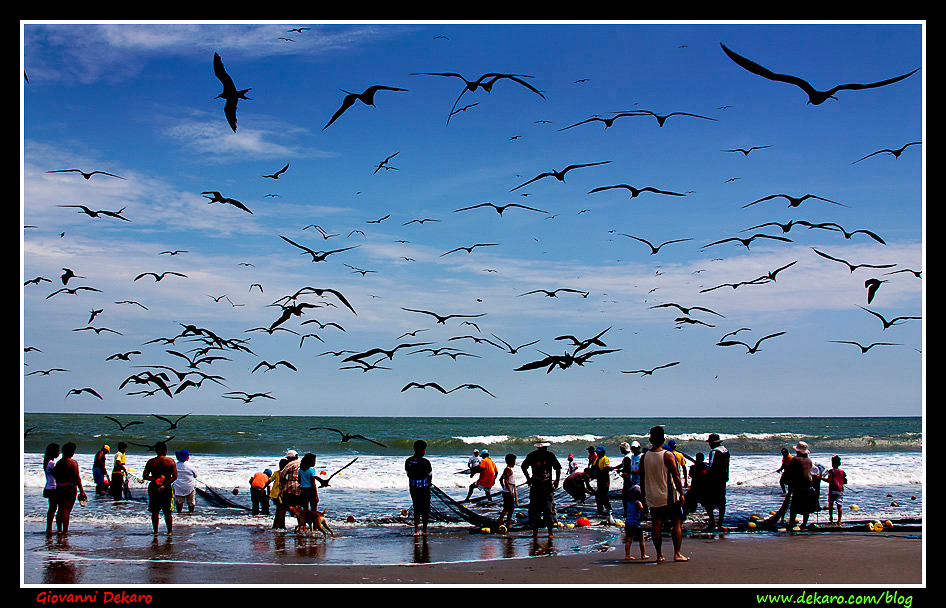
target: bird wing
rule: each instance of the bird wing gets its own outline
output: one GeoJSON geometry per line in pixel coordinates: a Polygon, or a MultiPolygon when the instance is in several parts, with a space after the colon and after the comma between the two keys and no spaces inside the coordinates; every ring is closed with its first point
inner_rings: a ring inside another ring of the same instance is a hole
{"type": "Polygon", "coordinates": [[[742,56],[726,47],[723,43],[719,44],[728,57],[741,67],[757,75],[770,80],[783,82],[796,85],[801,88],[810,95],[818,93],[806,80],[795,76],[776,73],[747,58],[742,56]]]}
{"type": "Polygon", "coordinates": [[[555,175],[550,172],[544,172],[531,179],[524,183],[510,190],[510,192],[514,191],[529,184],[538,180],[545,177],[549,177],[555,175]]]}
{"type": "Polygon", "coordinates": [[[335,113],[331,118],[327,124],[322,128],[323,131],[329,126],[343,113],[350,107],[352,106],[354,102],[357,98],[357,95],[351,94],[347,94],[343,100],[341,106],[335,113]]]}
{"type": "Polygon", "coordinates": [[[227,97],[224,107],[224,112],[228,123],[233,131],[236,132],[237,128],[237,121],[236,112],[238,101],[236,97],[227,97]]]}
{"type": "Polygon", "coordinates": [[[224,88],[224,92],[235,92],[236,88],[231,78],[226,71],[222,62],[222,58],[215,51],[213,64],[214,66],[214,74],[220,81],[224,88]]]}
{"type": "Polygon", "coordinates": [[[829,90],[827,93],[832,94],[840,90],[859,90],[883,86],[897,82],[910,76],[920,69],[918,68],[910,72],[899,76],[872,83],[860,84],[855,83],[838,85],[829,90]]]}

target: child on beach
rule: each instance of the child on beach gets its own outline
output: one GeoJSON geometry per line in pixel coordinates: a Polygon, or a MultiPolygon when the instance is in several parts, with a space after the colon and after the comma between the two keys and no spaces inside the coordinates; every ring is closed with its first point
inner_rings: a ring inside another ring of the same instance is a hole
{"type": "Polygon", "coordinates": [[[506,467],[500,475],[499,480],[502,496],[502,507],[497,525],[497,529],[503,525],[504,519],[506,520],[505,526],[507,530],[511,529],[514,509],[518,506],[518,497],[513,467],[516,462],[516,454],[508,453],[505,458],[506,467]]]}
{"type": "Polygon", "coordinates": [[[645,544],[643,534],[641,527],[641,516],[643,509],[641,490],[639,485],[634,485],[627,492],[624,498],[625,516],[625,560],[631,560],[635,559],[630,554],[632,542],[637,539],[639,543],[641,560],[650,558],[645,551],[645,544]]]}
{"type": "Polygon", "coordinates": [[[832,468],[827,471],[823,479],[829,483],[828,503],[829,517],[833,524],[834,507],[837,506],[838,524],[841,524],[844,485],[848,484],[846,474],[840,467],[841,461],[840,456],[833,456],[831,462],[832,468]]]}

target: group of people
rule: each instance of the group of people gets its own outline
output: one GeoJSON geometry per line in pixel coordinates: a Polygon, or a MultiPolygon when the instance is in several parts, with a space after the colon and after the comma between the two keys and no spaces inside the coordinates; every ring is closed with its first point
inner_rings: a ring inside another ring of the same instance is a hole
{"type": "Polygon", "coordinates": [[[837,515],[837,523],[841,523],[843,508],[843,500],[844,488],[847,483],[847,476],[844,470],[840,468],[841,458],[836,455],[831,458],[832,468],[827,470],[811,461],[809,444],[800,440],[794,447],[795,454],[791,455],[786,448],[782,448],[782,465],[776,472],[781,472],[779,483],[788,500],[789,529],[794,530],[798,514],[802,516],[801,530],[807,528],[810,514],[820,510],[820,484],[825,481],[828,485],[828,499],[829,521],[833,523],[835,511],[837,515]]]}

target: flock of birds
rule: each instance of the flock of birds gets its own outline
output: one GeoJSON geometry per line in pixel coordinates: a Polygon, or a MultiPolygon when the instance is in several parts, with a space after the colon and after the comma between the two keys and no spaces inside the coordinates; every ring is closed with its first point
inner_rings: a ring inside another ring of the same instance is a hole
{"type": "MultiPolygon", "coordinates": [[[[237,356],[256,356],[245,337],[223,336],[208,328],[181,322],[179,333],[146,341],[143,345],[158,344],[181,365],[137,364],[118,389],[130,389],[125,395],[155,396],[161,394],[172,399],[186,390],[197,390],[206,382],[228,388],[226,377],[208,370],[237,356]]],[[[342,324],[302,318],[314,311],[336,308],[357,317],[355,306],[339,289],[307,285],[268,304],[276,310],[269,323],[245,331],[298,335],[300,349],[308,338],[325,343],[319,333],[301,333],[310,324],[318,324],[319,330],[346,331],[342,324]],[[291,320],[301,320],[296,330],[291,328],[291,320]]],[[[324,351],[317,356],[339,357],[342,369],[369,371],[391,369],[380,364],[393,361],[403,348],[407,355],[426,353],[431,357],[482,357],[476,353],[430,341],[410,341],[359,350],[324,351]]],[[[622,350],[605,342],[609,327],[588,338],[564,333],[554,338],[565,350],[552,354],[536,349],[541,356],[512,368],[518,373],[544,369],[546,374],[588,364],[592,359],[622,350]]],[[[721,44],[722,51],[737,65],[762,78],[797,86],[807,94],[810,104],[819,105],[842,91],[855,91],[891,85],[914,74],[917,70],[876,82],[839,85],[821,92],[799,77],[775,73],[721,44]]],[[[849,240],[860,234],[883,246],[885,239],[868,229],[847,230],[837,223],[794,220],[787,223],[767,222],[745,230],[752,231],[775,226],[780,234],[754,233],[746,237],[735,236],[706,243],[704,249],[732,242],[747,248],[757,240],[792,242],[787,234],[797,227],[835,232],[849,240]]],[[[438,326],[454,320],[480,334],[455,335],[446,341],[454,345],[465,339],[512,355],[539,342],[538,338],[516,347],[493,333],[491,339],[482,337],[477,321],[487,313],[463,314],[403,307],[403,311],[423,316],[438,326]]],[[[457,108],[464,96],[480,89],[488,93],[500,80],[515,83],[544,99],[545,94],[529,82],[530,75],[488,72],[471,81],[456,72],[416,72],[411,75],[461,79],[464,83],[445,120],[449,126],[451,117],[478,104],[457,108]]],[[[213,72],[223,88],[217,98],[224,100],[223,113],[228,127],[236,133],[238,104],[253,99],[245,95],[253,88],[238,88],[224,66],[221,55],[213,53],[213,72]]],[[[408,91],[399,87],[376,84],[359,93],[345,91],[341,104],[322,127],[323,131],[347,117],[346,112],[358,102],[374,107],[376,96],[408,91]]],[[[630,110],[609,117],[595,116],[564,127],[561,131],[600,121],[608,130],[618,118],[652,116],[661,128],[672,115],[712,121],[717,119],[686,112],[673,112],[662,116],[649,110],[630,110]]],[[[751,329],[742,327],[719,338],[716,347],[742,347],[751,356],[787,331],[779,331],[744,341],[735,339],[736,334],[751,329]]],[[[708,308],[664,302],[650,309],[673,308],[681,315],[675,318],[678,328],[687,325],[715,326],[693,316],[702,312],[719,319],[725,316],[708,308]]],[[[400,392],[431,389],[447,396],[459,390],[475,390],[495,399],[498,395],[479,383],[463,382],[452,388],[430,381],[410,381],[400,392]]],[[[319,264],[334,256],[356,249],[358,245],[318,250],[279,234],[289,248],[319,264]]],[[[564,183],[568,172],[611,163],[607,160],[569,165],[537,174],[508,191],[512,193],[547,177],[564,183]]],[[[841,206],[845,204],[809,193],[798,196],[778,192],[749,202],[744,208],[781,198],[793,209],[809,201],[841,206]]],[[[847,267],[853,273],[860,268],[889,270],[884,275],[910,273],[920,280],[921,271],[906,268],[890,271],[896,264],[852,263],[813,248],[816,255],[847,267]]],[[[588,194],[618,189],[628,191],[631,199],[646,194],[681,197],[687,194],[650,186],[616,184],[593,188],[588,194]]],[[[776,276],[796,264],[798,259],[758,277],[702,289],[699,293],[776,282],[776,276]]],[[[59,288],[45,297],[102,291],[89,285],[71,286],[70,281],[85,278],[64,267],[59,288]]],[[[555,289],[532,289],[517,296],[589,298],[589,291],[562,287],[555,289]]],[[[248,375],[297,371],[298,367],[286,358],[275,361],[260,360],[248,375]]],[[[94,210],[84,204],[57,205],[74,209],[90,218],[131,221],[121,210],[94,210]]],[[[511,208],[546,214],[539,208],[516,203],[500,204],[485,202],[456,209],[454,213],[489,207],[501,215],[511,208]]],[[[247,404],[275,397],[269,392],[226,391],[220,396],[247,404]]],[[[247,205],[215,190],[200,193],[210,201],[253,214],[247,205]]],[[[656,244],[641,236],[616,233],[646,246],[651,255],[657,255],[665,246],[693,240],[689,238],[674,239],[656,244]]],[[[132,282],[151,278],[155,282],[189,279],[185,272],[140,272],[132,282]]],[[[78,173],[87,181],[94,177],[126,179],[111,172],[54,168],[48,173],[78,173]]],[[[625,374],[650,376],[681,364],[678,360],[642,369],[622,370],[625,374]]],[[[888,320],[876,311],[860,307],[880,320],[885,330],[920,316],[899,316],[888,320]]],[[[870,278],[865,281],[866,301],[869,305],[887,279],[870,278]]],[[[882,149],[855,160],[854,164],[876,155],[889,154],[897,158],[909,147],[921,144],[915,140],[897,149],[882,149]]],[[[102,309],[93,309],[87,325],[73,330],[123,334],[116,330],[91,325],[102,309]]],[[[111,354],[106,360],[132,361],[145,356],[138,348],[111,354]]],[[[854,340],[829,340],[836,343],[856,345],[864,355],[874,347],[899,345],[889,341],[863,345],[854,340]]],[[[72,387],[64,398],[85,395],[104,399],[94,387],[72,387]]],[[[498,245],[490,242],[476,243],[443,252],[440,257],[498,245]]],[[[315,428],[339,433],[343,442],[358,438],[381,445],[377,441],[336,429],[315,428]]],[[[378,163],[373,173],[398,169],[390,164],[398,151],[378,163]]],[[[27,372],[27,376],[66,373],[70,370],[55,367],[27,372]]],[[[772,146],[722,149],[747,156],[772,146]]],[[[261,177],[279,181],[291,167],[288,162],[280,169],[261,177]]],[[[56,280],[39,276],[24,282],[24,288],[56,280]]],[[[142,421],[122,422],[106,415],[123,431],[142,421]]],[[[156,414],[172,431],[187,414],[172,421],[156,414]]],[[[375,271],[344,264],[362,277],[375,271]]],[[[165,250],[160,254],[174,256],[186,254],[187,250],[165,250]]],[[[225,298],[233,307],[242,306],[223,295],[210,297],[217,302],[225,298]]],[[[115,304],[147,306],[135,300],[119,300],[115,304]]],[[[403,224],[434,222],[435,218],[417,218],[403,224]]],[[[424,327],[398,337],[412,337],[431,328],[424,327]]],[[[335,236],[313,224],[325,240],[335,236]]],[[[381,224],[390,214],[367,223],[381,224]]],[[[26,346],[25,352],[40,351],[36,346],[26,346]]]]}

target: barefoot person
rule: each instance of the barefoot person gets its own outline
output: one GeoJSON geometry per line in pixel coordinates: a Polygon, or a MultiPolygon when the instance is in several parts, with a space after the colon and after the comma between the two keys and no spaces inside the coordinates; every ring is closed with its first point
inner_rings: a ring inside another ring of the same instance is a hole
{"type": "Polygon", "coordinates": [[[45,487],[44,485],[43,497],[48,500],[48,506],[46,520],[46,534],[52,534],[52,525],[55,520],[58,506],[58,501],[56,489],[57,485],[53,472],[56,463],[56,459],[60,456],[60,447],[58,443],[50,443],[45,450],[44,459],[45,487]]]}
{"type": "Polygon", "coordinates": [[[526,482],[530,488],[529,517],[534,539],[537,538],[540,520],[544,521],[548,529],[548,536],[553,538],[553,531],[556,518],[554,498],[554,492],[558,487],[561,476],[561,466],[555,455],[548,451],[551,442],[540,441],[534,444],[536,449],[527,455],[521,466],[526,482]],[[553,469],[555,473],[553,481],[552,473],[553,469]]]}
{"type": "Polygon", "coordinates": [[[163,511],[168,535],[172,532],[172,485],[177,477],[177,468],[174,460],[167,457],[167,447],[164,441],[155,444],[154,449],[156,456],[147,461],[143,474],[143,479],[150,482],[148,488],[148,509],[151,513],[154,534],[158,533],[159,519],[159,512],[163,511]]]}
{"type": "Polygon", "coordinates": [[[681,554],[682,536],[682,519],[683,489],[676,459],[672,453],[663,447],[665,437],[664,428],[655,425],[650,431],[651,450],[645,454],[641,462],[642,487],[647,505],[651,513],[652,523],[652,537],[656,552],[656,562],[665,561],[662,551],[662,525],[665,520],[669,520],[671,524],[671,536],[674,548],[674,561],[686,561],[690,559],[681,554]]]}
{"type": "Polygon", "coordinates": [[[414,454],[405,461],[405,470],[409,480],[409,490],[413,505],[414,536],[418,536],[422,533],[426,536],[429,519],[432,478],[432,467],[430,461],[425,457],[427,444],[424,440],[416,440],[413,445],[414,454]]]}
{"type": "Polygon", "coordinates": [[[57,531],[64,534],[68,533],[71,514],[78,494],[79,502],[84,505],[87,498],[83,488],[78,464],[73,457],[77,447],[75,443],[69,442],[62,446],[61,454],[62,458],[54,465],[52,472],[56,483],[57,511],[56,516],[57,531]]]}

